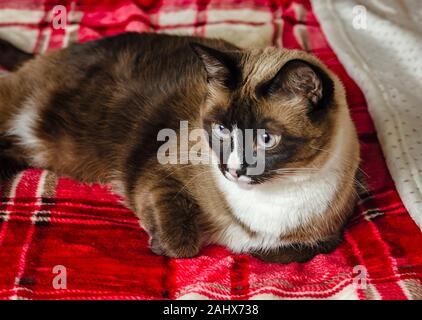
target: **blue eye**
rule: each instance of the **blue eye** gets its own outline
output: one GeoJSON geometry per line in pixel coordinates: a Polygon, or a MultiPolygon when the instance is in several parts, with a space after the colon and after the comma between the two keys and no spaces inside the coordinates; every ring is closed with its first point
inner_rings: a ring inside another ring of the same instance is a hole
{"type": "Polygon", "coordinates": [[[264,134],[258,136],[257,140],[258,146],[264,149],[271,149],[277,146],[281,140],[281,136],[268,133],[264,133],[264,134]]]}
{"type": "Polygon", "coordinates": [[[227,129],[224,125],[220,124],[213,124],[212,127],[212,131],[215,136],[221,140],[222,140],[230,138],[230,130],[227,129]]]}

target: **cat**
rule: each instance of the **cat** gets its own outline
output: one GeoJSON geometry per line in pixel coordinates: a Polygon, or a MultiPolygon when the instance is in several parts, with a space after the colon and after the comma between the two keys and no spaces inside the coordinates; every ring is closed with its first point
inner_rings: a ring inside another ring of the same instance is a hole
{"type": "Polygon", "coordinates": [[[34,167],[48,170],[87,183],[110,184],[123,198],[127,206],[135,211],[150,237],[150,247],[154,253],[175,258],[197,257],[203,247],[210,244],[224,245],[236,253],[248,253],[265,261],[281,263],[304,262],[318,254],[332,252],[342,240],[342,231],[353,210],[357,196],[355,178],[359,165],[359,145],[355,128],[350,116],[343,87],[338,78],[314,56],[301,51],[271,48],[243,50],[223,40],[147,33],[126,33],[35,56],[25,54],[6,42],[1,43],[0,63],[15,71],[0,79],[0,158],[14,168],[34,167]],[[158,139],[163,129],[176,133],[176,145],[186,142],[188,151],[197,146],[197,155],[208,154],[208,161],[193,164],[187,157],[189,153],[178,148],[159,151],[170,142],[171,135],[158,139]],[[195,141],[182,136],[182,122],[187,124],[186,130],[189,134],[199,129],[201,138],[195,141]],[[159,162],[159,156],[175,156],[177,163],[159,162]]]}

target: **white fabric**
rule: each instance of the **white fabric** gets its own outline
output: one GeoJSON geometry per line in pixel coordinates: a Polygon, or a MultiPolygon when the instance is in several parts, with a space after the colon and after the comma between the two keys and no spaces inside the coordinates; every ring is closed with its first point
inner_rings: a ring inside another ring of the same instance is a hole
{"type": "Polygon", "coordinates": [[[363,91],[367,100],[369,111],[375,124],[380,142],[390,171],[405,206],[417,224],[422,228],[422,0],[312,0],[314,11],[330,44],[349,73],[363,91]]]}

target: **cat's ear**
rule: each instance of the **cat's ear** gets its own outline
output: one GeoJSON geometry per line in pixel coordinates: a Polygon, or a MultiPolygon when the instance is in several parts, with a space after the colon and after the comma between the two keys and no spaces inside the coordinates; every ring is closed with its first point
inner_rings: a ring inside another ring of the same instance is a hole
{"type": "Polygon", "coordinates": [[[206,70],[209,82],[213,81],[230,89],[233,89],[238,83],[240,76],[240,70],[238,62],[238,55],[234,52],[225,52],[197,43],[190,43],[190,45],[193,50],[201,60],[206,70]]]}
{"type": "Polygon", "coordinates": [[[281,92],[292,97],[301,97],[307,99],[311,108],[314,109],[318,109],[328,104],[332,97],[334,89],[334,84],[330,77],[320,68],[309,63],[303,60],[296,59],[288,62],[279,70],[275,77],[264,86],[264,90],[268,94],[275,94],[281,92]]]}

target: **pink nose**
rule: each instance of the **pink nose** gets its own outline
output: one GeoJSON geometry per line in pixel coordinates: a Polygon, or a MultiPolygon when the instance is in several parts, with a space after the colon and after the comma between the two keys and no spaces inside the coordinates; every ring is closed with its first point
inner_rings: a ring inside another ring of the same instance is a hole
{"type": "Polygon", "coordinates": [[[238,177],[237,170],[235,169],[229,169],[228,171],[231,176],[236,179],[238,179],[239,175],[238,177]]]}

